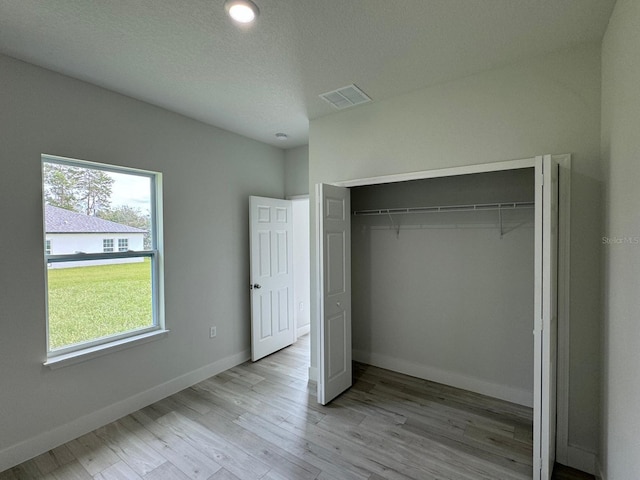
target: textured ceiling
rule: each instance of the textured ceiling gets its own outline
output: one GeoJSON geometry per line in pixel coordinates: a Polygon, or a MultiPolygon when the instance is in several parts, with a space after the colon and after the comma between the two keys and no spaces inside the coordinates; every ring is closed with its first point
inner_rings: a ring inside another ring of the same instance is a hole
{"type": "Polygon", "coordinates": [[[308,120],[336,112],[317,95],[355,82],[375,101],[537,55],[602,38],[615,0],[255,0],[261,12],[256,23],[248,28],[240,28],[226,17],[222,0],[0,0],[0,51],[4,54],[75,77],[217,126],[285,149],[308,142],[308,120]],[[290,139],[284,142],[274,138],[276,132],[286,132],[290,139]]]}

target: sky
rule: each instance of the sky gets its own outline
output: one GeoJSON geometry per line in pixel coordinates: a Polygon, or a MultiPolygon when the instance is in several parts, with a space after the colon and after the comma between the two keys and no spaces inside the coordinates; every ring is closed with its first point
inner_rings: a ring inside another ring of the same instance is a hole
{"type": "Polygon", "coordinates": [[[142,212],[146,213],[150,211],[151,202],[150,195],[150,177],[109,172],[106,172],[110,177],[114,179],[114,183],[112,187],[111,207],[116,207],[124,205],[140,209],[142,212]]]}

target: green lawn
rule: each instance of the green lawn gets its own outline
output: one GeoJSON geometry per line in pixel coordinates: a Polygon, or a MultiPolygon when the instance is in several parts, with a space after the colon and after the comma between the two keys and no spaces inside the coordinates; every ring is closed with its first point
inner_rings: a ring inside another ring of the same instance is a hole
{"type": "Polygon", "coordinates": [[[147,257],[144,262],[71,268],[48,269],[48,283],[49,295],[48,299],[50,348],[55,349],[82,342],[152,325],[151,262],[147,257]]]}

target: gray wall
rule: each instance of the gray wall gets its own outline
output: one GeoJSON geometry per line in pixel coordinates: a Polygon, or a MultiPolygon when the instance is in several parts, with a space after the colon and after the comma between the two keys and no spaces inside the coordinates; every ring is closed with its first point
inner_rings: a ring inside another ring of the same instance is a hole
{"type": "Polygon", "coordinates": [[[640,471],[640,304],[638,300],[640,289],[640,190],[637,183],[640,178],[640,87],[640,3],[636,0],[618,0],[603,42],[602,57],[603,90],[602,101],[602,153],[606,183],[604,236],[615,242],[603,245],[605,260],[605,305],[603,381],[604,398],[602,412],[602,470],[607,480],[637,479],[640,471]]]}
{"type": "MultiPolygon", "coordinates": [[[[387,216],[352,216],[352,310],[354,359],[533,407],[533,347],[532,326],[534,315],[534,209],[503,211],[503,237],[501,239],[498,211],[439,213],[395,215],[392,222],[401,229],[397,233],[387,216]]],[[[470,175],[354,188],[350,191],[353,210],[534,201],[534,180],[533,169],[470,175]]]]}
{"type": "Polygon", "coordinates": [[[284,197],[283,151],[41,68],[0,56],[0,161],[2,165],[0,180],[0,397],[0,471],[25,448],[51,448],[48,442],[78,433],[113,414],[145,401],[144,392],[156,392],[187,381],[193,372],[204,372],[211,365],[223,366],[246,359],[250,343],[250,319],[248,291],[248,195],[284,197]],[[43,153],[158,171],[164,175],[164,212],[166,324],[171,333],[164,339],[53,371],[41,364],[46,359],[42,202],[40,157],[43,153]],[[208,339],[209,325],[217,325],[217,339],[208,339]]]}
{"type": "Polygon", "coordinates": [[[307,144],[296,148],[285,150],[284,156],[285,196],[304,195],[309,194],[309,148],[307,144]]]}
{"type": "MultiPolygon", "coordinates": [[[[600,317],[600,203],[601,197],[600,160],[600,51],[598,44],[585,46],[522,62],[390,99],[372,103],[310,121],[310,185],[372,176],[523,158],[545,153],[569,153],[573,154],[571,246],[571,330],[569,443],[589,454],[595,452],[598,446],[600,317]]],[[[312,361],[317,363],[317,330],[314,265],[312,261],[312,361]]],[[[312,208],[311,239],[315,238],[315,220],[312,208]]],[[[315,257],[315,244],[311,241],[311,259],[315,257]]]]}

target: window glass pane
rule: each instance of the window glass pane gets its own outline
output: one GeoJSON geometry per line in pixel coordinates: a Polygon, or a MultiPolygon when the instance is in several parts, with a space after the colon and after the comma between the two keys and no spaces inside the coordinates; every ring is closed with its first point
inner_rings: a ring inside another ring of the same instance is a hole
{"type": "Polygon", "coordinates": [[[113,239],[103,239],[103,252],[112,252],[114,251],[113,246],[113,239]]]}
{"type": "Polygon", "coordinates": [[[152,189],[151,181],[149,177],[110,172],[109,174],[114,181],[112,190],[110,212],[102,214],[102,218],[129,226],[144,231],[141,240],[135,236],[124,239],[128,244],[125,250],[152,250],[155,244],[152,237],[151,211],[152,199],[151,193],[152,189]]]}
{"type": "Polygon", "coordinates": [[[133,258],[53,263],[47,271],[48,279],[49,338],[51,351],[71,345],[134,330],[153,326],[152,297],[152,274],[151,259],[142,257],[133,258]]]}
{"type": "Polygon", "coordinates": [[[56,254],[96,253],[133,250],[137,251],[153,249],[155,245],[151,220],[152,210],[152,177],[140,174],[116,172],[46,161],[43,164],[43,180],[45,207],[45,227],[47,238],[56,239],[56,254]],[[121,235],[127,237],[127,249],[114,244],[114,238],[121,235]]]}

